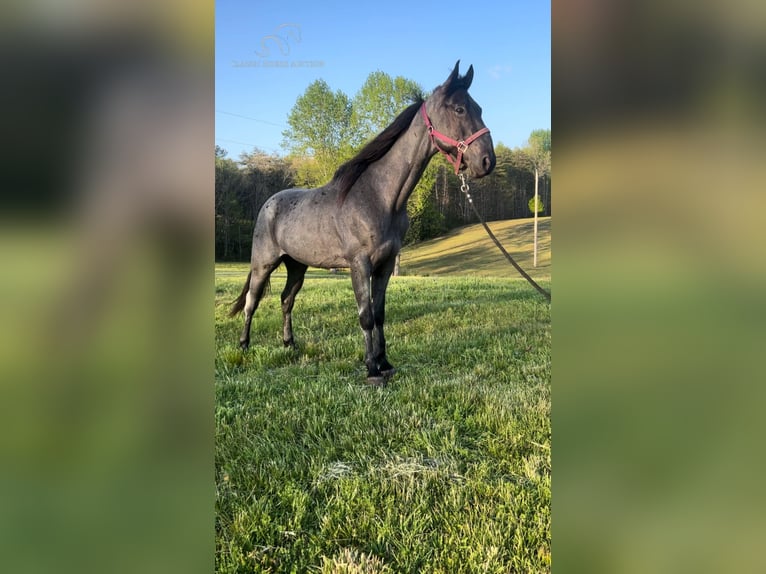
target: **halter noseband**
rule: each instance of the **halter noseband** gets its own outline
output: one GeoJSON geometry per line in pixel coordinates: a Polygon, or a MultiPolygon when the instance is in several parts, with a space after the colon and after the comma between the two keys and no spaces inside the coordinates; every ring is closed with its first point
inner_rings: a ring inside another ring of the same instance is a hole
{"type": "Polygon", "coordinates": [[[423,102],[420,111],[426,125],[431,142],[447,159],[455,168],[455,174],[458,174],[462,160],[463,153],[467,150],[468,146],[479,137],[490,131],[486,126],[464,140],[457,141],[441,133],[434,128],[426,112],[425,102],[423,102]],[[436,144],[436,138],[447,144],[453,146],[457,149],[457,157],[455,158],[436,144]]]}

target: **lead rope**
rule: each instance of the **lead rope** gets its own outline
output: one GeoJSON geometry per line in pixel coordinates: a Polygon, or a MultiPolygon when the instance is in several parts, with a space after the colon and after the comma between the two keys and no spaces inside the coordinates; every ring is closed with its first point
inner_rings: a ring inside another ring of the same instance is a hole
{"type": "Polygon", "coordinates": [[[505,249],[488,226],[474,204],[469,191],[469,187],[465,179],[465,173],[458,173],[462,183],[460,189],[465,195],[474,212],[483,226],[489,236],[498,248],[518,272],[539,292],[546,298],[548,302],[551,302],[551,296],[549,292],[544,289],[531,278],[518,264],[505,249]]]}

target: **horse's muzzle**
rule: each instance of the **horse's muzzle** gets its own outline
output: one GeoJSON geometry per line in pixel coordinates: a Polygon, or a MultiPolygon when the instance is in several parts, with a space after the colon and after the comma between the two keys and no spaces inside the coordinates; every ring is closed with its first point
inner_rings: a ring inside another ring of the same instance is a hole
{"type": "Polygon", "coordinates": [[[469,173],[471,177],[478,179],[489,175],[494,169],[496,165],[496,157],[493,151],[491,149],[490,152],[481,155],[474,161],[469,161],[466,166],[466,162],[463,162],[469,173]]]}
{"type": "Polygon", "coordinates": [[[494,153],[490,155],[485,155],[482,159],[482,167],[484,171],[484,175],[488,175],[493,171],[496,164],[496,158],[494,153]]]}

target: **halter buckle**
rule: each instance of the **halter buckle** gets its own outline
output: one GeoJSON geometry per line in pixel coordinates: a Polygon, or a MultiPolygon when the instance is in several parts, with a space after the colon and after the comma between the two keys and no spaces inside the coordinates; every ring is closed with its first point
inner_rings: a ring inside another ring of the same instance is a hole
{"type": "Polygon", "coordinates": [[[468,145],[463,141],[459,141],[457,145],[457,149],[461,154],[466,152],[465,151],[468,149],[468,145]]]}

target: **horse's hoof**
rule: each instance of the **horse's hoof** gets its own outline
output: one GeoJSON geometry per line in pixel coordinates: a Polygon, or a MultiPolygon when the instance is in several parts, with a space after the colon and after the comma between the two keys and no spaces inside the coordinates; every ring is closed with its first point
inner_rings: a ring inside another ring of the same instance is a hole
{"type": "Polygon", "coordinates": [[[387,386],[387,378],[382,375],[376,376],[367,376],[367,384],[374,387],[379,387],[379,388],[387,386]]]}
{"type": "Polygon", "coordinates": [[[291,339],[287,341],[283,340],[283,344],[285,348],[290,348],[294,350],[295,350],[296,347],[294,339],[291,339]]]}
{"type": "Polygon", "coordinates": [[[240,341],[240,343],[239,345],[242,351],[247,351],[249,347],[249,341],[240,341]]]}
{"type": "Polygon", "coordinates": [[[387,380],[393,376],[397,372],[397,368],[392,367],[389,369],[381,371],[381,375],[387,380]]]}

